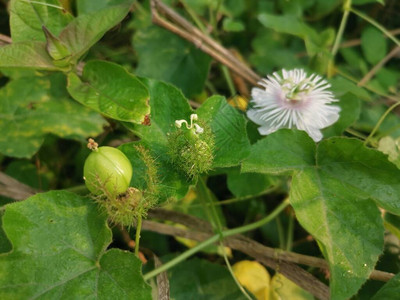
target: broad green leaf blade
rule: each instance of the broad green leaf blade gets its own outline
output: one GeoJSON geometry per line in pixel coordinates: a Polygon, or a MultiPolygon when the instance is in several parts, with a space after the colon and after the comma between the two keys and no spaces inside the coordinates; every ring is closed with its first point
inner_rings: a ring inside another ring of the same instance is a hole
{"type": "Polygon", "coordinates": [[[124,152],[130,160],[133,166],[134,174],[137,169],[137,176],[134,175],[131,182],[132,186],[142,188],[146,188],[145,177],[145,172],[146,168],[145,164],[140,158],[133,145],[141,144],[149,150],[158,165],[159,177],[161,181],[161,197],[160,201],[165,201],[169,198],[176,199],[181,199],[187,192],[189,185],[193,183],[187,179],[186,176],[174,167],[168,154],[169,149],[168,146],[167,134],[175,130],[175,121],[181,119],[188,119],[193,112],[190,107],[187,100],[179,90],[170,84],[154,80],[142,79],[149,91],[151,111],[150,119],[151,125],[147,126],[130,123],[125,123],[125,126],[131,130],[141,138],[140,143],[130,143],[120,146],[120,150],[124,152]]]}
{"type": "Polygon", "coordinates": [[[80,103],[109,117],[117,120],[138,123],[142,123],[146,115],[150,113],[150,108],[148,104],[149,96],[147,89],[135,76],[129,73],[122,67],[113,63],[102,61],[91,61],[85,65],[81,80],[75,73],[70,73],[68,77],[68,90],[72,97],[80,103]]]}
{"type": "Polygon", "coordinates": [[[102,36],[109,30],[121,22],[128,13],[130,8],[130,4],[134,1],[129,1],[128,3],[105,8],[101,10],[92,13],[79,16],[69,23],[67,27],[60,33],[59,38],[69,49],[74,58],[78,59],[92,46],[101,39],[102,36]]]}
{"type": "Polygon", "coordinates": [[[43,42],[31,42],[26,42],[12,43],[12,44],[0,47],[0,68],[26,68],[42,70],[46,70],[53,71],[58,69],[53,63],[52,58],[48,54],[46,48],[46,44],[43,42]]]}
{"type": "Polygon", "coordinates": [[[149,77],[169,82],[175,85],[182,90],[187,97],[191,97],[197,94],[200,94],[203,89],[208,72],[211,60],[206,54],[191,44],[172,33],[153,25],[145,29],[139,30],[135,35],[133,45],[138,53],[138,66],[136,72],[139,76],[149,77]]]}
{"type": "Polygon", "coordinates": [[[354,94],[348,93],[340,98],[338,105],[341,108],[339,120],[331,126],[322,130],[324,138],[327,138],[333,136],[338,136],[342,134],[348,127],[355,123],[355,122],[359,117],[361,109],[361,105],[360,100],[354,94]]]}
{"type": "Polygon", "coordinates": [[[367,91],[363,88],[358,86],[351,81],[343,77],[338,76],[329,80],[331,84],[331,90],[335,96],[340,98],[341,97],[348,93],[352,94],[358,98],[367,101],[371,101],[371,97],[367,91]]]}
{"type": "Polygon", "coordinates": [[[346,138],[330,138],[319,143],[316,150],[312,141],[302,132],[286,130],[280,130],[263,139],[253,146],[251,156],[242,164],[242,170],[269,173],[294,171],[290,197],[300,223],[318,240],[321,250],[330,263],[331,271],[331,299],[341,299],[348,298],[355,294],[368,277],[382,251],[384,230],[381,217],[376,205],[399,215],[399,205],[398,200],[400,193],[400,171],[379,151],[366,148],[360,140],[346,138]]]}
{"type": "Polygon", "coordinates": [[[275,185],[276,185],[277,181],[274,177],[266,174],[254,173],[241,173],[238,167],[227,171],[227,182],[228,188],[234,196],[238,197],[242,197],[254,195],[254,196],[266,191],[268,189],[275,185]]]}
{"type": "Polygon", "coordinates": [[[105,8],[116,5],[127,3],[132,3],[132,1],[130,0],[99,0],[95,1],[89,0],[80,0],[76,3],[78,14],[78,15],[87,14],[104,9],[105,8]]]}
{"type": "Polygon", "coordinates": [[[341,182],[343,186],[352,191],[360,197],[369,198],[375,201],[377,205],[395,214],[400,214],[400,204],[399,200],[400,190],[400,171],[395,165],[388,161],[387,157],[382,152],[365,147],[361,141],[355,139],[343,138],[331,138],[320,143],[318,147],[317,156],[317,165],[325,174],[337,179],[341,182]]]}
{"type": "Polygon", "coordinates": [[[310,168],[302,171],[296,172],[293,178],[290,194],[290,200],[299,221],[305,229],[311,233],[323,246],[324,254],[329,261],[331,277],[330,285],[331,289],[331,299],[346,299],[354,295],[367,278],[373,269],[383,249],[383,240],[384,228],[380,213],[374,202],[368,199],[357,198],[352,191],[343,188],[343,183],[337,179],[322,173],[317,169],[310,168]]]}
{"type": "Polygon", "coordinates": [[[130,252],[117,249],[111,249],[104,253],[100,260],[100,266],[101,266],[98,279],[98,289],[97,291],[100,299],[135,299],[142,300],[146,299],[151,300],[151,288],[143,279],[141,270],[142,264],[138,258],[130,252]]]}
{"type": "Polygon", "coordinates": [[[400,273],[398,273],[398,274],[385,284],[371,299],[372,300],[379,300],[383,299],[388,300],[396,300],[399,298],[400,292],[400,273]]]}
{"type": "Polygon", "coordinates": [[[281,16],[263,13],[258,16],[258,19],[266,28],[270,28],[278,32],[285,33],[297,36],[304,39],[309,35],[314,34],[313,29],[306,24],[299,20],[293,15],[283,15],[281,16]]]}
{"type": "Polygon", "coordinates": [[[294,170],[306,168],[315,164],[315,144],[311,138],[303,131],[283,129],[275,134],[272,134],[258,141],[256,144],[252,145],[250,155],[242,164],[242,172],[251,172],[277,174],[292,172],[294,170]]]}
{"type": "Polygon", "coordinates": [[[386,56],[387,52],[387,41],[383,33],[374,27],[371,26],[363,30],[361,38],[361,46],[363,53],[365,57],[368,62],[374,65],[378,63],[386,56]]]}
{"type": "Polygon", "coordinates": [[[168,274],[170,285],[170,293],[171,299],[182,300],[192,299],[201,300],[207,300],[211,299],[216,300],[229,300],[234,299],[241,300],[245,298],[240,291],[226,268],[220,265],[214,264],[204,260],[196,259],[192,259],[181,263],[176,266],[169,271],[168,274]]]}
{"type": "Polygon", "coordinates": [[[98,114],[83,107],[69,99],[61,98],[51,95],[50,83],[51,77],[24,77],[10,82],[0,90],[0,133],[0,152],[8,156],[21,157],[30,157],[37,152],[41,145],[45,135],[51,133],[64,138],[79,139],[83,139],[89,136],[94,136],[100,133],[105,122],[98,114]]]}
{"type": "Polygon", "coordinates": [[[136,295],[134,299],[151,299],[151,288],[145,284],[140,273],[141,263],[133,254],[115,250],[105,251],[111,240],[111,230],[107,227],[106,218],[91,200],[65,191],[53,191],[48,193],[38,194],[22,202],[7,205],[3,220],[3,227],[13,246],[13,251],[9,253],[0,255],[0,299],[24,299],[28,298],[57,299],[77,298],[94,299],[109,299],[118,294],[118,299],[132,299],[132,295],[136,295]]]}
{"type": "Polygon", "coordinates": [[[246,127],[246,121],[243,115],[237,110],[227,103],[224,97],[220,96],[213,96],[208,99],[196,112],[201,120],[205,121],[210,126],[215,137],[215,146],[213,167],[228,167],[237,165],[249,154],[250,148],[250,143],[247,136],[246,127]]]}
{"type": "Polygon", "coordinates": [[[54,35],[58,35],[61,31],[73,18],[71,14],[60,8],[60,2],[57,0],[40,0],[41,4],[28,1],[18,0],[10,0],[10,22],[11,36],[14,43],[24,41],[45,41],[45,36],[42,30],[42,25],[45,25],[54,35]]]}
{"type": "Polygon", "coordinates": [[[176,129],[174,121],[182,119],[189,120],[190,116],[193,112],[187,100],[180,90],[172,85],[156,80],[146,79],[142,79],[143,83],[147,86],[150,94],[151,116],[151,126],[136,126],[135,129],[139,136],[146,140],[154,139],[156,141],[160,138],[166,141],[166,134],[176,129]],[[159,133],[158,137],[155,132],[159,133]],[[155,136],[152,136],[154,131],[155,136]]]}

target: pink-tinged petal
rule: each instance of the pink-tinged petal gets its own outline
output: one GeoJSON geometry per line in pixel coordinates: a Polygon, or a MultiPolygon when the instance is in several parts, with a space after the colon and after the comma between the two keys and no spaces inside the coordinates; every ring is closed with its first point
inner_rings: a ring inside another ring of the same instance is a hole
{"type": "Polygon", "coordinates": [[[248,118],[260,126],[259,129],[260,134],[265,135],[269,134],[281,128],[295,128],[306,131],[316,142],[322,139],[321,129],[331,125],[339,119],[340,108],[329,104],[338,101],[329,89],[330,85],[327,81],[320,76],[315,74],[308,76],[304,70],[300,69],[282,70],[282,76],[275,72],[260,81],[260,85],[265,88],[253,88],[250,108],[247,113],[248,118]]]}

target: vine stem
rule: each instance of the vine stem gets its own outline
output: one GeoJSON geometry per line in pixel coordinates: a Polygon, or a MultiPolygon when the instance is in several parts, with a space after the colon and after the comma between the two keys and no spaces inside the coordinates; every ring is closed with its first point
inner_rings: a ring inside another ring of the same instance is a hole
{"type": "MultiPolygon", "coordinates": [[[[218,241],[220,237],[220,234],[216,234],[192,248],[187,250],[177,257],[157,268],[147,273],[143,276],[144,280],[148,280],[169,269],[208,246],[218,241]]],[[[286,199],[272,212],[267,216],[253,223],[232,229],[223,231],[221,233],[222,237],[225,238],[234,235],[239,234],[256,229],[266,224],[272,220],[284,210],[289,204],[289,200],[286,199]]]]}
{"type": "Polygon", "coordinates": [[[350,8],[350,11],[368,22],[372,25],[376,27],[378,29],[394,42],[398,46],[400,46],[400,40],[395,37],[394,35],[381,25],[377,22],[375,21],[371,18],[359,11],[353,8],[350,8]]]}
{"type": "Polygon", "coordinates": [[[331,51],[332,58],[330,60],[328,67],[328,77],[332,77],[333,70],[334,60],[340,46],[343,35],[347,22],[350,10],[351,10],[351,0],[345,0],[343,7],[344,11],[335,41],[331,51]]]}
{"type": "MultiPolygon", "coordinates": [[[[209,190],[204,179],[200,176],[198,184],[198,189],[201,193],[203,197],[201,197],[203,203],[206,210],[209,211],[210,221],[215,224],[216,231],[219,235],[219,245],[220,245],[224,260],[229,271],[233,279],[240,290],[243,294],[248,300],[252,300],[252,299],[243,287],[236,277],[233,270],[225,251],[223,240],[222,229],[222,223],[215,207],[209,190]],[[209,206],[206,205],[209,204],[209,206]]],[[[227,72],[227,68],[225,66],[226,70],[227,72]]]]}
{"type": "Polygon", "coordinates": [[[142,214],[139,214],[137,221],[137,224],[135,238],[135,251],[134,251],[136,256],[139,257],[139,249],[140,235],[142,224],[142,214]]]}
{"type": "Polygon", "coordinates": [[[388,108],[378,121],[377,123],[370,134],[369,135],[365,140],[364,143],[364,145],[367,145],[370,140],[374,135],[379,128],[382,123],[391,111],[393,110],[398,106],[400,106],[400,101],[398,102],[397,102],[388,108]]]}

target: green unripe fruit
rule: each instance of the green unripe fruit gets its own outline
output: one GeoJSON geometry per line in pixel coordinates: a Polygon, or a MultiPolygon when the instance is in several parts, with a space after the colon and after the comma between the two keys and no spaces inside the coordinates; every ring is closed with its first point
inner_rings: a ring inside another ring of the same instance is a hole
{"type": "Polygon", "coordinates": [[[123,152],[113,147],[103,146],[104,147],[95,148],[85,161],[84,172],[85,183],[88,189],[95,195],[106,194],[113,197],[123,193],[128,189],[132,175],[132,166],[130,162],[123,152]]]}

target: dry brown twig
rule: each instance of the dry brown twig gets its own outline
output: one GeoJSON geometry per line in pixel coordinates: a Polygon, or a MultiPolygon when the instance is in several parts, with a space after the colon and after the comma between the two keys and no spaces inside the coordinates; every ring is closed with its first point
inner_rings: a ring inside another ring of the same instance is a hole
{"type": "Polygon", "coordinates": [[[358,86],[362,87],[362,86],[366,85],[381,68],[390,60],[400,53],[400,46],[396,46],[377,64],[358,82],[358,86]]]}
{"type": "Polygon", "coordinates": [[[193,44],[198,48],[212,57],[217,61],[227,66],[227,67],[253,85],[257,85],[261,77],[245,64],[238,59],[229,51],[197,28],[170,8],[158,0],[151,0],[151,10],[153,23],[162,27],[174,33],[193,44]],[[161,17],[159,13],[163,14],[167,18],[174,22],[174,24],[161,17]]]}

